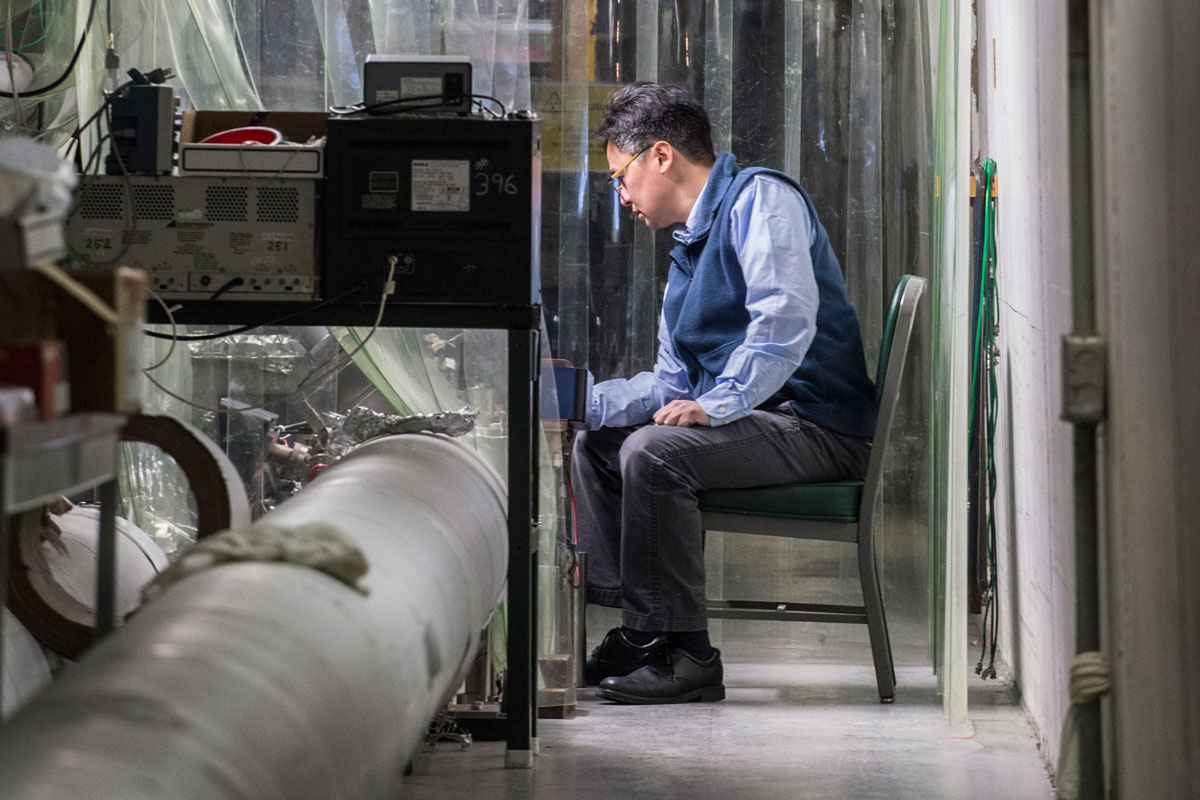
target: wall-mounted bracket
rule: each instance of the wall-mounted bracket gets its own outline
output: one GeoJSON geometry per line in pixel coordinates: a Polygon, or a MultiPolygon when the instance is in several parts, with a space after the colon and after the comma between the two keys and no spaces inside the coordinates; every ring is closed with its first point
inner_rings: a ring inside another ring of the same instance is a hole
{"type": "Polygon", "coordinates": [[[1106,417],[1106,344],[1100,336],[1067,334],[1063,336],[1062,365],[1063,401],[1062,418],[1074,424],[1096,424],[1106,417]]]}

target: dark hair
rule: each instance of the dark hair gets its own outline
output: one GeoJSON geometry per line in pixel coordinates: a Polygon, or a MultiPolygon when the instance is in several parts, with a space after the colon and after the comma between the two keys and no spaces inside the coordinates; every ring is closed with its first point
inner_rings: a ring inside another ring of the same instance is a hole
{"type": "Polygon", "coordinates": [[[715,162],[709,118],[703,106],[687,91],[675,85],[643,83],[624,86],[611,96],[609,109],[596,131],[596,137],[610,142],[623,153],[636,153],[659,140],[665,140],[689,160],[707,166],[715,162]]]}

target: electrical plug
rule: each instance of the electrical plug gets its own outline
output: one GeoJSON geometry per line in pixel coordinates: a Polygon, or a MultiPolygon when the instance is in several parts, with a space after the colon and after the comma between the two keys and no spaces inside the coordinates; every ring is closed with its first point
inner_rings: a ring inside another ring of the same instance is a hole
{"type": "Polygon", "coordinates": [[[151,84],[161,84],[175,77],[170,67],[160,67],[144,74],[151,84]]]}
{"type": "Polygon", "coordinates": [[[136,69],[131,69],[126,73],[132,78],[131,83],[135,85],[142,85],[161,84],[170,79],[175,77],[170,67],[160,67],[145,73],[143,73],[136,69]]]}

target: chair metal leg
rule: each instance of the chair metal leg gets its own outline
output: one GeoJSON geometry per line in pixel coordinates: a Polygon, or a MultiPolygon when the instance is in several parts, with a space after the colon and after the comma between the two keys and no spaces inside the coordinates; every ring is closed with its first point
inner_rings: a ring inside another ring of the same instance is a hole
{"type": "Polygon", "coordinates": [[[860,532],[859,555],[859,568],[865,609],[879,694],[882,703],[894,702],[895,688],[895,672],[877,570],[869,530],[860,532]]]}

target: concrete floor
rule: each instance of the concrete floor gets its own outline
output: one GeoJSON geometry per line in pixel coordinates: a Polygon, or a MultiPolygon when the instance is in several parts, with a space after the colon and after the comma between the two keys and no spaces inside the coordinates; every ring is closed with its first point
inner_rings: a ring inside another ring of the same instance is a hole
{"type": "MultiPolygon", "coordinates": [[[[898,694],[895,705],[879,704],[865,636],[857,637],[857,626],[839,626],[854,633],[848,637],[822,626],[724,622],[712,637],[723,653],[727,699],[720,703],[671,706],[624,706],[597,700],[590,689],[580,690],[576,714],[567,720],[539,720],[540,754],[530,770],[504,770],[504,744],[478,741],[465,751],[446,741],[420,756],[404,783],[403,798],[414,800],[453,798],[567,800],[667,798],[689,800],[803,798],[1003,800],[1052,800],[1053,791],[1033,734],[1010,683],[972,681],[969,724],[953,728],[944,721],[934,679],[921,647],[896,647],[898,694]]],[[[589,612],[590,639],[599,639],[612,621],[589,612]]]]}

